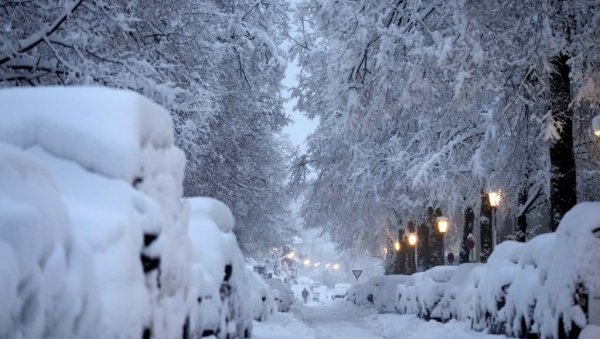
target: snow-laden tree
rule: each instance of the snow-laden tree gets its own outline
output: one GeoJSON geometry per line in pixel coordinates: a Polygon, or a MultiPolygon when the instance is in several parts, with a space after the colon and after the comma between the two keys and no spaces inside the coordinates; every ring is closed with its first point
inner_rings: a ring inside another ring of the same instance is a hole
{"type": "MultiPolygon", "coordinates": [[[[597,61],[594,52],[599,47],[597,5],[590,1],[532,1],[504,3],[496,1],[447,2],[443,1],[358,1],[346,2],[311,0],[298,4],[296,22],[301,29],[292,48],[302,67],[299,84],[294,93],[298,98],[298,108],[320,118],[321,124],[309,140],[308,154],[298,157],[297,164],[315,168],[316,178],[309,189],[305,212],[308,225],[325,224],[345,246],[377,247],[383,233],[382,222],[394,207],[401,212],[404,221],[426,219],[426,207],[434,207],[456,219],[469,207],[479,209],[483,193],[495,188],[503,191],[503,213],[512,218],[519,218],[521,228],[527,228],[527,217],[549,198],[556,218],[570,202],[561,202],[556,190],[575,168],[575,164],[561,166],[561,161],[568,161],[568,122],[569,112],[586,111],[587,117],[578,121],[578,129],[589,131],[589,116],[597,104],[597,61]],[[585,110],[571,104],[574,97],[584,107],[593,107],[585,110]],[[575,97],[564,91],[564,85],[573,87],[575,97]],[[555,72],[565,65],[571,69],[565,74],[555,72]]],[[[586,171],[578,174],[587,178],[599,168],[589,158],[598,159],[598,150],[592,157],[590,136],[590,132],[576,134],[576,150],[586,149],[586,171]]],[[[592,198],[585,185],[579,185],[579,191],[592,198]]],[[[577,186],[573,180],[565,196],[577,186]]]]}

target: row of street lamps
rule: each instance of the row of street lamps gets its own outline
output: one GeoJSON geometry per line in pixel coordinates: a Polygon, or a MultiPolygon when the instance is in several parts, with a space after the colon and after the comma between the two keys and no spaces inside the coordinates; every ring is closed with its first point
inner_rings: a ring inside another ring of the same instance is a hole
{"type": "MultiPolygon", "coordinates": [[[[493,249],[497,244],[498,231],[497,228],[497,208],[499,207],[501,199],[501,191],[499,190],[489,191],[488,196],[489,202],[492,209],[492,222],[493,236],[492,243],[493,249]]],[[[435,218],[438,230],[442,236],[442,252],[444,256],[444,262],[446,261],[445,254],[445,243],[444,239],[449,227],[449,218],[444,216],[435,218]]],[[[600,114],[592,119],[592,127],[594,135],[598,138],[600,138],[600,114]]],[[[417,242],[417,234],[414,232],[407,234],[408,240],[408,244],[415,247],[415,266],[417,262],[417,250],[416,246],[417,242]]],[[[394,244],[395,251],[400,253],[402,239],[399,238],[394,244]]],[[[387,255],[387,248],[386,253],[387,255]]]]}
{"type": "MultiPolygon", "coordinates": [[[[496,211],[496,210],[500,203],[501,197],[501,190],[491,191],[488,194],[489,202],[492,209],[493,244],[494,248],[497,243],[496,211]]],[[[444,257],[444,262],[446,262],[445,245],[445,235],[448,231],[449,227],[449,217],[441,216],[436,218],[437,231],[442,235],[442,254],[444,257]]],[[[414,246],[415,254],[415,265],[417,262],[417,250],[416,245],[418,240],[416,232],[412,232],[407,235],[409,245],[414,246]]],[[[401,250],[401,243],[402,239],[398,239],[394,244],[394,247],[397,253],[401,250]]],[[[597,133],[600,138],[600,118],[597,123],[599,124],[597,133]]]]}

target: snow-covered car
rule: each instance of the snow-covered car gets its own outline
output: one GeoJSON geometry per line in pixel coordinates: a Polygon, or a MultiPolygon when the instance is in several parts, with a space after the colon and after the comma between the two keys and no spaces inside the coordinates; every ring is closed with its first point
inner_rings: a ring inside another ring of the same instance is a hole
{"type": "Polygon", "coordinates": [[[340,284],[335,284],[333,288],[331,294],[331,298],[335,300],[336,299],[344,299],[348,296],[348,292],[352,286],[352,284],[348,283],[342,283],[340,284]]]}
{"type": "Polygon", "coordinates": [[[202,197],[185,198],[190,207],[188,235],[192,245],[192,259],[196,290],[198,294],[191,322],[191,332],[196,335],[206,336],[213,335],[219,338],[229,338],[233,337],[246,338],[251,336],[252,328],[252,305],[250,277],[246,268],[244,259],[235,236],[232,231],[235,223],[233,215],[228,207],[223,203],[215,199],[202,197]]]}
{"type": "Polygon", "coordinates": [[[271,278],[269,279],[265,279],[265,282],[273,289],[274,293],[274,299],[276,300],[277,306],[278,311],[283,312],[288,312],[293,302],[293,295],[289,287],[283,283],[282,279],[276,278],[271,278]]]}
{"type": "Polygon", "coordinates": [[[249,278],[250,292],[250,298],[252,306],[252,314],[254,319],[258,321],[263,321],[268,319],[277,309],[277,308],[271,287],[268,285],[260,275],[250,269],[247,269],[247,273],[249,278]]]}
{"type": "MultiPolygon", "coordinates": [[[[189,242],[187,238],[187,216],[180,202],[185,156],[174,144],[173,126],[169,112],[155,103],[131,91],[91,87],[5,88],[0,91],[0,143],[9,144],[13,151],[28,159],[15,162],[23,174],[39,173],[55,192],[52,198],[44,181],[33,181],[40,185],[22,185],[19,195],[46,198],[43,219],[35,218],[37,205],[31,203],[31,209],[1,201],[0,206],[17,206],[22,220],[3,210],[0,215],[12,217],[11,230],[0,231],[0,244],[7,243],[14,248],[19,247],[19,234],[32,233],[48,240],[58,237],[52,246],[32,235],[28,241],[28,253],[22,258],[33,258],[40,249],[45,257],[42,262],[53,273],[44,275],[47,287],[41,284],[42,271],[21,267],[20,271],[30,277],[17,281],[19,289],[14,295],[27,301],[1,315],[9,315],[8,320],[0,319],[0,337],[14,337],[13,330],[27,337],[66,338],[140,338],[150,335],[157,338],[180,338],[185,335],[191,310],[189,242]],[[69,274],[83,263],[91,272],[82,273],[85,280],[69,274]],[[50,224],[57,218],[62,219],[60,228],[54,230],[50,224]],[[67,242],[71,245],[56,253],[50,250],[67,242]],[[71,268],[60,267],[61,258],[68,258],[71,268]],[[77,325],[71,324],[73,313],[79,318],[77,325]],[[43,294],[42,289],[51,287],[53,294],[43,294]],[[36,232],[37,223],[47,225],[36,232]],[[65,279],[73,279],[66,285],[61,285],[65,279]],[[88,321],[90,306],[93,322],[88,321]],[[27,315],[26,321],[17,315],[27,315]]],[[[5,186],[0,196],[3,200],[11,191],[5,186]]],[[[6,263],[9,256],[2,255],[0,262],[6,263]]],[[[0,290],[11,291],[10,286],[3,286],[0,290]]],[[[8,302],[2,297],[3,306],[8,302]]]]}

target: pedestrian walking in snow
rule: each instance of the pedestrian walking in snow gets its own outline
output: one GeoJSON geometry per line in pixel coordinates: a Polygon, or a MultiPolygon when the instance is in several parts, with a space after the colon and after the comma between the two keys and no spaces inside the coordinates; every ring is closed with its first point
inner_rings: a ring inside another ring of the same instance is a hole
{"type": "Polygon", "coordinates": [[[302,296],[305,304],[307,303],[308,294],[310,293],[308,291],[305,287],[302,292],[302,296]]]}

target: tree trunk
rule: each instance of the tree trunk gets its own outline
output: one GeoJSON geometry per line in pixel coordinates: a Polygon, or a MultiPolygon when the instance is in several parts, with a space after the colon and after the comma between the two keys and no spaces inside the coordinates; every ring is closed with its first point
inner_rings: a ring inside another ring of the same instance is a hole
{"type": "Polygon", "coordinates": [[[576,182],[576,171],[573,147],[573,111],[570,106],[571,98],[570,77],[569,79],[570,67],[567,63],[569,59],[567,55],[561,54],[553,58],[552,65],[556,68],[550,76],[551,114],[554,123],[557,129],[558,139],[551,142],[550,147],[550,160],[551,164],[550,181],[551,229],[555,231],[564,214],[575,205],[577,201],[576,182]]]}
{"type": "Polygon", "coordinates": [[[442,214],[440,209],[435,209],[429,207],[427,211],[427,223],[430,229],[429,236],[429,242],[430,264],[432,266],[439,266],[444,264],[443,239],[443,235],[441,235],[437,229],[436,224],[436,218],[442,214]]]}
{"type": "Polygon", "coordinates": [[[464,221],[463,234],[460,252],[459,259],[459,263],[465,263],[470,262],[470,250],[466,247],[466,242],[468,235],[473,233],[473,231],[475,216],[472,207],[467,207],[464,212],[464,221]]]}
{"type": "Polygon", "coordinates": [[[484,192],[482,192],[481,197],[480,225],[480,237],[481,251],[480,260],[482,263],[486,263],[493,249],[492,207],[490,206],[488,195],[484,192]]]}
{"type": "Polygon", "coordinates": [[[398,240],[400,244],[400,249],[397,253],[397,267],[396,274],[406,274],[406,249],[407,249],[405,240],[404,231],[403,229],[399,229],[398,240]]]}
{"type": "Polygon", "coordinates": [[[430,263],[429,232],[429,228],[427,224],[423,222],[418,228],[417,235],[418,239],[417,246],[417,250],[419,254],[418,257],[418,271],[425,271],[431,267],[430,263]]]}
{"type": "MultiPolygon", "coordinates": [[[[527,214],[524,210],[517,218],[516,223],[517,223],[516,228],[516,240],[520,242],[526,242],[527,226],[527,214]]],[[[527,203],[528,199],[528,192],[529,190],[526,183],[524,183],[519,192],[518,197],[518,205],[520,210],[527,203]]]]}

